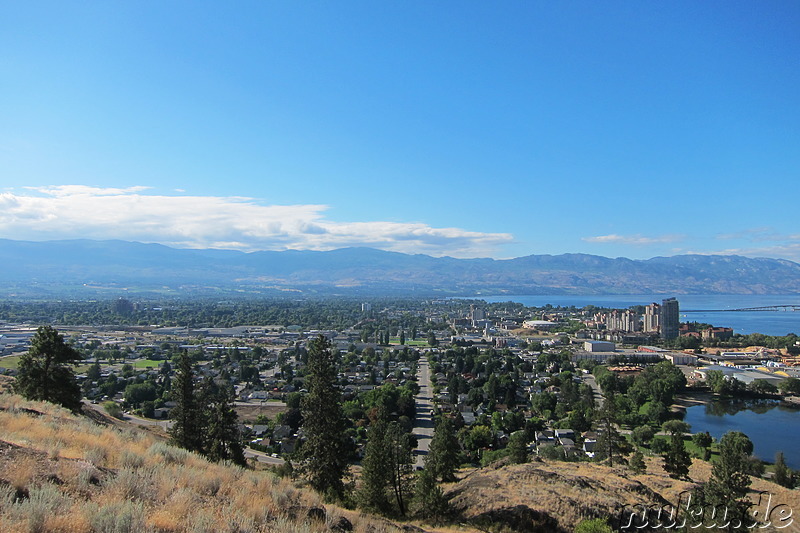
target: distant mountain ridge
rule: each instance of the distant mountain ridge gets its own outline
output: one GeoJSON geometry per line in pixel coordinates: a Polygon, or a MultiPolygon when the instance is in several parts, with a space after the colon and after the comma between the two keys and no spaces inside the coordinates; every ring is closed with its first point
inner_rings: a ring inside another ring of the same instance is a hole
{"type": "Polygon", "coordinates": [[[534,255],[505,260],[440,258],[383,251],[369,248],[347,248],[329,251],[269,251],[245,253],[236,251],[205,249],[176,249],[161,245],[132,242],[79,240],[35,242],[0,239],[0,297],[95,293],[126,289],[133,292],[201,293],[216,294],[229,293],[274,295],[287,293],[314,294],[435,295],[452,296],[524,294],[800,294],[800,265],[789,260],[732,256],[683,255],[639,260],[612,258],[584,254],[534,255]]]}

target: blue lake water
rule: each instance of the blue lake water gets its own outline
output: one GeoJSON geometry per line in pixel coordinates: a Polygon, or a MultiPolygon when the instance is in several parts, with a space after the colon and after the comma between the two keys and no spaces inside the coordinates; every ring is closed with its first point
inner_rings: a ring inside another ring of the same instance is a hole
{"type": "Polygon", "coordinates": [[[777,402],[770,400],[716,400],[708,404],[689,407],[683,420],[690,424],[692,432],[707,431],[718,440],[726,431],[739,431],[747,435],[754,444],[754,455],[765,461],[773,462],[777,451],[782,451],[789,466],[794,469],[800,469],[800,413],[799,409],[779,406],[777,402]]]}
{"type": "Polygon", "coordinates": [[[784,311],[765,311],[690,313],[685,313],[684,310],[718,310],[792,304],[800,305],[800,295],[654,295],[532,295],[479,297],[488,302],[500,302],[511,301],[534,307],[540,307],[549,304],[556,306],[574,306],[579,308],[589,305],[623,309],[635,305],[646,305],[653,302],[661,303],[662,299],[673,296],[678,299],[681,312],[681,322],[693,321],[711,324],[718,327],[732,327],[736,333],[743,334],[758,333],[781,336],[793,333],[800,335],[800,312],[784,311]]]}

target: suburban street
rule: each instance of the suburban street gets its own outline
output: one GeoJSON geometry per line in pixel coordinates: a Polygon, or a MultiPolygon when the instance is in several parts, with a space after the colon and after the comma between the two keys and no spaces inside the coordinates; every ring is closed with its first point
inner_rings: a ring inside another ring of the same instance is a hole
{"type": "Polygon", "coordinates": [[[432,393],[432,389],[430,381],[430,371],[427,358],[423,356],[419,359],[417,374],[420,391],[416,398],[416,409],[414,434],[418,441],[415,460],[415,468],[424,466],[424,457],[427,455],[434,430],[434,421],[431,413],[433,408],[432,393]]]}
{"type": "Polygon", "coordinates": [[[597,408],[601,408],[603,404],[604,399],[600,388],[596,381],[595,377],[591,373],[582,375],[583,382],[590,386],[592,388],[594,401],[597,408]]]}

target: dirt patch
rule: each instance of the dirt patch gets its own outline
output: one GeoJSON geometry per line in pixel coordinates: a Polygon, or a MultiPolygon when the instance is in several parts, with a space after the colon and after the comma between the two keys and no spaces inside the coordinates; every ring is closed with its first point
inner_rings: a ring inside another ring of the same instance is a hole
{"type": "Polygon", "coordinates": [[[266,415],[270,420],[274,421],[278,414],[288,411],[287,407],[280,405],[270,405],[268,402],[263,405],[246,406],[238,405],[235,408],[241,422],[246,423],[253,423],[259,415],[266,415]]]}

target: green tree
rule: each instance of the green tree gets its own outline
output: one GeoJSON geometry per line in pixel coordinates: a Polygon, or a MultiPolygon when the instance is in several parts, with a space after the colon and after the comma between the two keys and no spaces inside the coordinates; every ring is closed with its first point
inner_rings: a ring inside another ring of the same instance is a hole
{"type": "Polygon", "coordinates": [[[29,351],[21,356],[14,385],[14,391],[29,400],[45,401],[61,405],[75,412],[79,411],[81,406],[81,391],[73,371],[69,366],[78,363],[82,356],[71,346],[67,344],[57,330],[49,326],[40,326],[32,338],[29,351]]]}
{"type": "Polygon", "coordinates": [[[115,418],[122,419],[123,415],[122,409],[117,402],[110,401],[103,402],[102,406],[109,415],[115,418]]]}
{"type": "Polygon", "coordinates": [[[381,416],[371,424],[368,430],[368,438],[364,457],[362,461],[362,473],[356,498],[360,507],[368,511],[384,514],[388,513],[391,507],[387,492],[387,488],[390,482],[390,470],[388,466],[390,458],[388,438],[388,422],[381,416]]]}
{"type": "Polygon", "coordinates": [[[778,383],[778,388],[781,393],[785,395],[793,395],[797,396],[800,395],[800,379],[791,377],[782,381],[778,383]]]}
{"type": "Polygon", "coordinates": [[[645,425],[634,428],[631,433],[631,437],[634,443],[638,446],[648,446],[652,440],[655,434],[653,428],[647,425],[645,425]]]}
{"type": "Polygon", "coordinates": [[[664,456],[664,469],[672,479],[689,479],[689,468],[691,465],[691,459],[685,447],[682,434],[681,432],[677,431],[670,434],[669,446],[664,456]]]}
{"type": "Polygon", "coordinates": [[[431,520],[439,520],[448,515],[450,510],[448,501],[441,488],[437,485],[436,480],[431,472],[427,469],[419,472],[414,487],[414,495],[411,506],[413,513],[420,518],[431,520]]]}
{"type": "Polygon", "coordinates": [[[446,417],[442,417],[436,427],[430,445],[428,454],[425,458],[425,469],[429,471],[435,480],[441,480],[446,482],[455,481],[455,472],[460,463],[460,446],[454,428],[450,419],[446,417]]]}
{"type": "Polygon", "coordinates": [[[204,393],[204,409],[206,416],[206,421],[204,434],[205,440],[203,448],[206,456],[210,459],[217,462],[226,460],[245,467],[246,462],[238,420],[238,416],[234,408],[231,394],[227,388],[212,381],[206,384],[207,389],[204,393]]]}
{"type": "Polygon", "coordinates": [[[692,436],[692,440],[695,445],[699,447],[703,450],[703,459],[707,461],[711,458],[711,452],[710,447],[713,442],[713,438],[708,431],[696,433],[692,436]]]}
{"type": "Polygon", "coordinates": [[[706,372],[706,383],[713,392],[718,393],[722,393],[725,385],[725,377],[722,371],[716,370],[710,370],[706,372]]]}
{"type": "Polygon", "coordinates": [[[794,484],[794,474],[790,468],[786,464],[783,452],[778,451],[776,455],[774,470],[775,475],[773,480],[780,485],[789,488],[793,488],[794,484]]]}
{"type": "Polygon", "coordinates": [[[694,491],[695,501],[698,508],[706,510],[714,510],[714,515],[703,517],[707,520],[715,522],[722,513],[726,513],[727,531],[749,531],[748,525],[753,521],[749,513],[751,504],[747,497],[748,492],[751,481],[747,473],[750,467],[750,456],[753,450],[752,442],[745,434],[736,431],[726,432],[720,440],[719,445],[720,454],[719,460],[713,464],[711,479],[706,483],[701,485],[694,491]]]}
{"type": "Polygon", "coordinates": [[[144,401],[154,401],[156,398],[156,390],[154,384],[146,381],[145,383],[135,383],[126,386],[124,393],[124,399],[126,403],[135,408],[139,408],[144,401]]]}
{"type": "Polygon", "coordinates": [[[195,387],[194,374],[191,360],[185,351],[180,354],[175,378],[172,383],[172,398],[176,404],[171,413],[173,424],[170,430],[171,440],[175,445],[191,451],[202,452],[203,447],[202,422],[202,415],[195,387]]]}
{"type": "Polygon", "coordinates": [[[520,464],[528,462],[528,449],[524,431],[517,431],[510,436],[507,447],[509,460],[514,464],[520,464]]]}
{"type": "Polygon", "coordinates": [[[303,426],[307,438],[300,450],[303,471],[314,489],[330,498],[341,497],[344,489],[343,478],[347,470],[351,455],[351,443],[346,431],[346,421],[343,414],[340,393],[337,387],[337,377],[335,356],[331,349],[331,342],[325,337],[321,335],[309,342],[308,349],[308,361],[306,367],[306,384],[308,391],[302,402],[303,426]]]}
{"type": "Polygon", "coordinates": [[[598,439],[595,458],[598,460],[608,460],[609,466],[613,466],[616,459],[621,459],[624,454],[629,453],[626,441],[617,430],[615,399],[615,394],[611,393],[606,396],[603,406],[597,415],[598,423],[598,439]]]}
{"type": "Polygon", "coordinates": [[[429,345],[429,346],[434,347],[438,345],[438,341],[434,332],[430,331],[428,335],[427,341],[429,345]]]}
{"type": "Polygon", "coordinates": [[[391,487],[400,515],[405,516],[407,509],[407,496],[410,491],[412,483],[412,435],[404,431],[398,422],[391,422],[388,427],[387,436],[387,441],[390,455],[388,464],[391,472],[390,479],[391,487]]]}
{"type": "Polygon", "coordinates": [[[633,453],[629,461],[629,467],[634,473],[639,474],[646,472],[646,465],[644,461],[643,454],[638,450],[633,453]]]}
{"type": "Polygon", "coordinates": [[[757,394],[768,395],[774,394],[778,392],[778,388],[774,385],[766,380],[760,379],[756,379],[746,386],[747,390],[757,394]]]}

